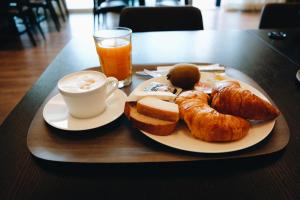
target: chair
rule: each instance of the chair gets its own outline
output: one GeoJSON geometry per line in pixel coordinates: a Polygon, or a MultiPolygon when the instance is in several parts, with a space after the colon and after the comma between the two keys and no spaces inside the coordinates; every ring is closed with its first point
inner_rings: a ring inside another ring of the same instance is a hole
{"type": "Polygon", "coordinates": [[[181,1],[179,0],[156,0],[156,6],[177,6],[181,4],[181,1]]]}
{"type": "Polygon", "coordinates": [[[284,28],[300,28],[300,3],[285,3],[279,4],[273,3],[271,4],[266,4],[262,11],[259,27],[259,29],[274,29],[279,28],[277,29],[284,28]]]}
{"type": "MultiPolygon", "coordinates": [[[[27,3],[29,7],[37,9],[36,10],[36,12],[39,8],[43,8],[44,10],[48,10],[53,21],[55,25],[56,30],[59,31],[60,31],[60,27],[61,27],[58,16],[55,10],[51,0],[26,0],[28,1],[27,3]]],[[[61,12],[62,12],[62,10],[60,6],[57,7],[59,7],[61,12]]],[[[65,20],[63,16],[63,14],[62,13],[63,20],[65,20]]],[[[60,5],[59,2],[58,5],[60,5]]]]}
{"type": "Polygon", "coordinates": [[[64,9],[67,15],[67,10],[66,5],[64,0],[60,1],[62,0],[52,0],[52,2],[55,2],[58,7],[60,14],[60,15],[65,23],[65,21],[66,21],[63,9],[62,8],[61,4],[63,4],[64,8],[64,9]]]}
{"type": "MultiPolygon", "coordinates": [[[[66,3],[66,1],[64,0],[54,0],[52,1],[56,1],[58,5],[59,4],[61,3],[63,5],[64,9],[65,12],[68,17],[69,13],[66,3]]],[[[61,8],[61,13],[63,13],[62,9],[61,8]]]]}
{"type": "Polygon", "coordinates": [[[132,7],[124,8],[121,13],[120,18],[119,26],[131,28],[135,32],[160,31],[186,30],[203,30],[203,25],[201,11],[197,8],[190,6],[179,6],[171,7],[132,7]]]}
{"type": "Polygon", "coordinates": [[[122,1],[123,0],[94,0],[93,14],[94,16],[94,31],[95,29],[96,18],[97,16],[97,21],[99,25],[99,17],[101,13],[103,16],[103,22],[106,22],[106,14],[109,12],[121,12],[122,9],[128,5],[126,0],[122,1]]]}
{"type": "Polygon", "coordinates": [[[44,40],[45,36],[43,31],[36,19],[36,17],[34,13],[30,7],[26,6],[25,2],[21,0],[2,0],[0,4],[0,14],[1,18],[6,19],[10,24],[11,22],[14,29],[14,30],[20,34],[27,33],[33,45],[36,46],[36,42],[34,38],[33,32],[36,26],[44,40]],[[17,26],[17,22],[14,17],[21,19],[25,27],[25,31],[19,31],[17,26]]]}

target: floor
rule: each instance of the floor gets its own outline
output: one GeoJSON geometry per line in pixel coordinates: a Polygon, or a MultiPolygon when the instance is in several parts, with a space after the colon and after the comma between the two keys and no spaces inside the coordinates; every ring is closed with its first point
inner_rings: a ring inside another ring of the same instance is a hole
{"type": "MultiPolygon", "coordinates": [[[[73,37],[91,37],[93,30],[93,17],[91,13],[71,13],[66,22],[62,22],[62,30],[59,32],[56,31],[52,22],[45,22],[41,25],[47,34],[46,41],[37,36],[38,40],[38,45],[35,47],[32,46],[26,34],[22,35],[19,40],[0,37],[0,123],[1,125],[6,117],[14,107],[37,80],[52,60],[68,42],[73,37]]],[[[204,8],[200,8],[202,12],[204,25],[204,29],[209,30],[240,29],[257,29],[260,15],[258,12],[227,12],[220,8],[216,8],[212,5],[204,8]]],[[[108,14],[106,27],[116,26],[118,23],[118,14],[108,14]]]]}

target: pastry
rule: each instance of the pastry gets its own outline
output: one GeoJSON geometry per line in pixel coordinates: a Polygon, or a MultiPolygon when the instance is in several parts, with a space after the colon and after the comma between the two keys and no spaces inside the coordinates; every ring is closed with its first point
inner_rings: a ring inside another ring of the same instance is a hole
{"type": "Polygon", "coordinates": [[[211,106],[219,112],[233,115],[241,117],[246,119],[253,120],[268,120],[276,118],[280,113],[277,108],[273,106],[273,105],[257,96],[248,90],[242,89],[237,81],[221,81],[215,84],[217,85],[213,88],[212,95],[211,93],[212,99],[211,106]]]}
{"type": "Polygon", "coordinates": [[[220,113],[209,106],[209,96],[201,91],[187,91],[182,93],[177,97],[175,102],[178,104],[179,108],[180,117],[185,121],[193,136],[199,139],[210,142],[223,142],[234,141],[240,139],[246,135],[250,129],[250,125],[248,121],[242,118],[230,115],[220,113]]]}

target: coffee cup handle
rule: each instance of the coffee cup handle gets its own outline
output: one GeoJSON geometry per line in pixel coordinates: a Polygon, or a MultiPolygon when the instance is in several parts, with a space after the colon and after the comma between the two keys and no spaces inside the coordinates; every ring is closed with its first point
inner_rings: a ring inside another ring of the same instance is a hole
{"type": "Polygon", "coordinates": [[[106,97],[109,97],[117,88],[118,90],[118,80],[116,78],[112,77],[108,77],[106,80],[106,97]]]}

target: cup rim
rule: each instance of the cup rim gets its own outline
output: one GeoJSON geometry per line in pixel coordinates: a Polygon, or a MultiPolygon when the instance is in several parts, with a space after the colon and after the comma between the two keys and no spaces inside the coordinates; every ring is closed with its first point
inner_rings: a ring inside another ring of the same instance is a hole
{"type": "Polygon", "coordinates": [[[93,36],[96,40],[96,38],[98,39],[102,38],[106,39],[109,38],[115,38],[124,37],[128,36],[132,34],[132,30],[130,28],[124,27],[112,27],[114,28],[102,29],[98,30],[94,32],[93,36]],[[112,31],[115,30],[126,30],[129,32],[123,35],[113,36],[97,36],[97,33],[106,31],[112,31]]]}
{"type": "Polygon", "coordinates": [[[86,94],[92,93],[97,90],[101,88],[105,85],[106,81],[107,78],[105,74],[101,72],[89,70],[83,70],[85,71],[80,71],[71,73],[66,75],[59,79],[58,83],[57,81],[57,86],[60,92],[66,95],[77,95],[75,96],[86,94]],[[84,73],[95,73],[102,76],[104,79],[104,80],[103,84],[99,85],[99,86],[87,91],[77,92],[75,92],[67,91],[61,88],[61,82],[65,79],[69,77],[73,76],[77,74],[81,74],[84,73]]]}

